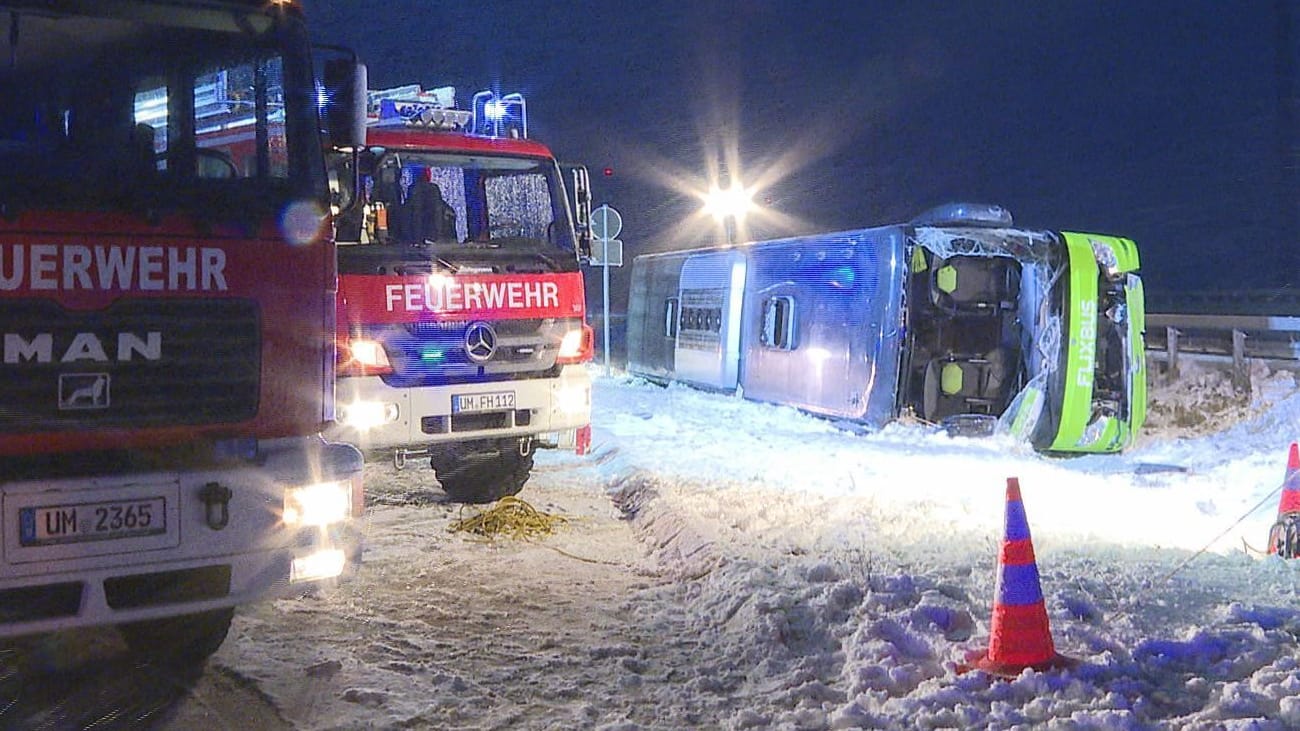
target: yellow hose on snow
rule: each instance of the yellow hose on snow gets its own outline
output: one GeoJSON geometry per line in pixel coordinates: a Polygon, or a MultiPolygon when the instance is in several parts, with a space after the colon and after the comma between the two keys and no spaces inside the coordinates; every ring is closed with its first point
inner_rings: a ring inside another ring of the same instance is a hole
{"type": "Polygon", "coordinates": [[[450,532],[466,532],[490,538],[505,535],[518,540],[548,535],[552,534],[558,525],[568,522],[566,518],[540,511],[525,501],[513,496],[508,496],[501,499],[492,507],[471,517],[459,519],[449,526],[450,532]]]}

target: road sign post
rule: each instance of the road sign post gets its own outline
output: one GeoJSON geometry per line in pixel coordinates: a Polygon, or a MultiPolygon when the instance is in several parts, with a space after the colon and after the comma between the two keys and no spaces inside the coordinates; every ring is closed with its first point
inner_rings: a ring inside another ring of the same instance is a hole
{"type": "Polygon", "coordinates": [[[610,293],[609,270],[610,266],[622,266],[622,242],[616,238],[622,230],[622,217],[616,210],[607,205],[602,205],[591,213],[591,228],[593,236],[599,245],[599,263],[602,267],[603,297],[602,322],[603,326],[603,351],[604,369],[607,376],[611,374],[610,359],[610,293]]]}

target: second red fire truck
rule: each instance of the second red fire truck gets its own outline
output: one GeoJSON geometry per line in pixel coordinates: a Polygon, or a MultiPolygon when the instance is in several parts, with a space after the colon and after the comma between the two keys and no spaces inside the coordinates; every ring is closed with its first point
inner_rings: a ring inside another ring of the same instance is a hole
{"type": "Polygon", "coordinates": [[[518,493],[529,476],[537,447],[585,450],[590,440],[590,379],[584,364],[592,358],[593,332],[586,322],[584,287],[578,261],[589,249],[589,189],[585,169],[572,169],[573,204],[566,193],[565,176],[548,147],[526,138],[526,103],[520,95],[476,94],[471,109],[456,109],[454,89],[410,86],[368,93],[369,121],[365,148],[336,154],[329,165],[342,190],[358,189],[358,200],[341,200],[337,229],[339,251],[338,422],[329,436],[356,444],[368,452],[391,453],[399,468],[409,459],[426,457],[444,491],[455,501],[482,503],[518,493]]]}
{"type": "MultiPolygon", "coordinates": [[[[200,661],[222,644],[238,604],[326,586],[355,564],[361,551],[362,455],[353,446],[321,439],[322,424],[332,419],[335,254],[325,211],[329,201],[309,43],[299,3],[252,0],[117,0],[110,2],[15,0],[0,4],[5,68],[0,74],[0,157],[7,171],[0,189],[0,639],[115,624],[131,649],[147,655],[200,661]]],[[[341,103],[329,105],[331,140],[339,145],[360,134],[362,109],[341,103]]],[[[343,75],[341,87],[360,87],[360,69],[343,75]]]]}

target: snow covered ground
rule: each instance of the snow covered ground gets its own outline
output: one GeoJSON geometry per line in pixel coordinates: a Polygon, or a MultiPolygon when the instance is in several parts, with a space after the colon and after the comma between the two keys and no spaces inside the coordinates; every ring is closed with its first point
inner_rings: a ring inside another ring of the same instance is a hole
{"type": "Polygon", "coordinates": [[[1122,456],[1049,459],[1008,441],[953,438],[918,424],[899,424],[865,436],[789,409],[676,386],[664,388],[620,375],[596,378],[594,455],[540,454],[538,471],[520,497],[570,520],[555,535],[533,542],[476,540],[446,530],[462,509],[442,502],[425,469],[369,465],[370,533],[366,563],[354,579],[325,595],[246,608],[212,665],[267,695],[284,719],[301,728],[596,728],[600,729],[1051,728],[1300,728],[1300,564],[1259,555],[1274,516],[1290,442],[1300,437],[1300,390],[1291,374],[1255,373],[1255,392],[1243,400],[1215,373],[1191,374],[1175,385],[1153,384],[1151,424],[1138,448],[1122,456]],[[968,652],[987,647],[1008,476],[1020,481],[1057,650],[1082,661],[1074,670],[1024,674],[1010,681],[955,670],[968,652]]]}

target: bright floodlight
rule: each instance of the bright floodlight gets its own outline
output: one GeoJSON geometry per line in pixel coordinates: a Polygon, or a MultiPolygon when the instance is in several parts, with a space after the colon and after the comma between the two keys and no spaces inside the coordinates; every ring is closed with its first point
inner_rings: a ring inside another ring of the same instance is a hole
{"type": "Polygon", "coordinates": [[[741,186],[736,186],[725,189],[713,187],[705,197],[705,211],[709,213],[719,222],[729,219],[742,220],[749,211],[753,209],[752,193],[741,186]]]}

